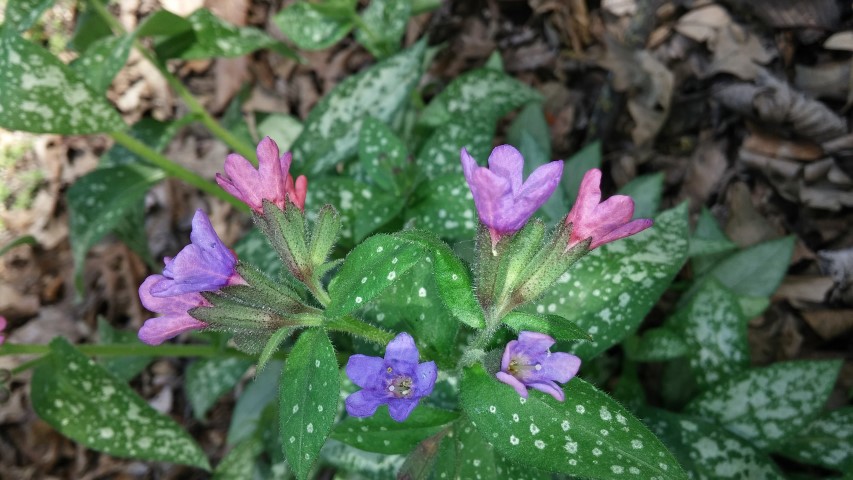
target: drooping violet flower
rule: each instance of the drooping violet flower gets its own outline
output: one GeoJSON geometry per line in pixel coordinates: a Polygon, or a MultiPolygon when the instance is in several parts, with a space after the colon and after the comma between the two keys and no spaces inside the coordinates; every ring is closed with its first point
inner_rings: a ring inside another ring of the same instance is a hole
{"type": "Polygon", "coordinates": [[[510,145],[502,145],[494,148],[488,159],[489,168],[479,167],[464,147],[461,151],[461,160],[465,177],[473,196],[476,208],[481,222],[489,228],[494,247],[502,236],[514,233],[521,229],[536,210],[546,202],[559,184],[563,168],[562,160],[551,162],[539,167],[523,183],[523,168],[524,160],[520,152],[510,145]]]}
{"type": "Polygon", "coordinates": [[[0,316],[0,345],[2,345],[5,341],[5,336],[4,331],[7,326],[7,320],[4,316],[0,316]]]}
{"type": "Polygon", "coordinates": [[[650,219],[639,219],[631,221],[634,211],[634,203],[631,197],[623,195],[615,195],[601,203],[600,181],[602,174],[599,169],[590,169],[584,176],[581,183],[577,199],[566,219],[566,223],[571,224],[572,230],[566,251],[591,237],[590,250],[610,242],[633,235],[652,226],[654,222],[650,219]]]}
{"type": "Polygon", "coordinates": [[[507,345],[502,358],[501,370],[495,374],[498,380],[513,387],[520,396],[527,398],[528,394],[527,388],[533,388],[551,395],[559,401],[564,401],[564,392],[555,382],[566,383],[576,375],[580,367],[581,361],[579,357],[563,352],[549,352],[550,347],[556,343],[552,337],[538,332],[521,331],[517,340],[510,341],[507,345]]]}
{"type": "Polygon", "coordinates": [[[150,345],[158,345],[169,339],[187,331],[205,328],[207,324],[192,317],[187,312],[192,308],[211,305],[198,293],[194,292],[184,293],[168,297],[153,296],[152,291],[161,283],[169,280],[161,275],[151,275],[141,285],[138,292],[143,306],[148,310],[163,315],[146,320],[138,332],[138,338],[143,342],[150,345]]]}
{"type": "Polygon", "coordinates": [[[158,297],[168,297],[193,292],[214,291],[228,285],[245,283],[235,270],[237,260],[236,255],[220,240],[205,213],[200,209],[195,212],[192,223],[191,243],[183,248],[174,258],[166,258],[163,273],[164,280],[151,287],[151,294],[158,297]]]}
{"type": "Polygon", "coordinates": [[[293,156],[288,152],[280,156],[277,144],[269,137],[265,137],[257,146],[258,167],[257,169],[245,158],[237,154],[228,155],[224,164],[225,175],[217,174],[216,179],[218,184],[229,193],[246,204],[259,214],[263,214],[263,200],[268,200],[284,211],[287,198],[303,211],[307,189],[307,179],[300,175],[295,181],[289,172],[293,156]]]}
{"type": "Polygon", "coordinates": [[[368,417],[374,414],[379,405],[388,404],[390,416],[397,422],[403,422],[418,404],[419,400],[432,392],[437,376],[437,368],[435,362],[418,363],[419,353],[412,337],[406,332],[397,335],[387,346],[384,358],[368,356],[357,354],[350,357],[346,367],[347,376],[362,389],[348,396],[345,403],[348,414],[355,417],[368,417]]]}

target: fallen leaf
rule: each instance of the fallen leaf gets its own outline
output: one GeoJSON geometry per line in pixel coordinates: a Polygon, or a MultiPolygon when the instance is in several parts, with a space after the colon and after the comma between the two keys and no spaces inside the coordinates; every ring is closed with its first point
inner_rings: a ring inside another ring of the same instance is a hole
{"type": "Polygon", "coordinates": [[[831,340],[845,334],[853,329],[853,309],[837,310],[839,309],[828,309],[824,310],[807,310],[802,312],[802,316],[812,329],[824,340],[831,340]]]}

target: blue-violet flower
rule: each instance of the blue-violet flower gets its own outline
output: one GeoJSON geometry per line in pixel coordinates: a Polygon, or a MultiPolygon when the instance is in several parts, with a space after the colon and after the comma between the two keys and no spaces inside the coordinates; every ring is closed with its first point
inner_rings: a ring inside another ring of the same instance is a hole
{"type": "Polygon", "coordinates": [[[350,357],[346,367],[346,373],[353,382],[362,389],[348,396],[345,403],[348,414],[355,417],[365,417],[372,416],[380,404],[387,404],[391,418],[399,422],[404,421],[418,404],[420,399],[431,393],[437,377],[437,368],[435,362],[418,363],[419,353],[412,336],[405,332],[397,335],[387,346],[384,358],[356,354],[350,357]]]}
{"type": "Polygon", "coordinates": [[[538,332],[521,331],[517,340],[510,341],[507,345],[502,358],[501,371],[497,372],[496,376],[500,381],[513,387],[520,396],[527,398],[529,387],[551,395],[559,401],[564,401],[564,391],[555,382],[566,383],[576,375],[580,367],[581,361],[577,356],[562,352],[549,352],[550,347],[556,343],[552,337],[538,332]]]}
{"type": "Polygon", "coordinates": [[[141,285],[138,293],[143,306],[148,310],[163,315],[146,320],[138,332],[138,336],[141,341],[150,345],[158,345],[169,339],[187,331],[205,328],[207,324],[192,317],[187,312],[192,308],[211,305],[198,293],[194,292],[184,293],[168,297],[155,296],[151,292],[158,284],[169,280],[161,275],[151,275],[141,285]]]}
{"type": "Polygon", "coordinates": [[[489,168],[479,167],[464,147],[461,151],[461,160],[465,177],[473,195],[476,208],[481,222],[489,228],[494,247],[502,236],[515,233],[523,227],[534,212],[546,202],[559,184],[563,168],[562,160],[554,161],[538,167],[523,183],[523,168],[524,160],[520,152],[510,145],[502,145],[494,148],[488,159],[489,168]]]}

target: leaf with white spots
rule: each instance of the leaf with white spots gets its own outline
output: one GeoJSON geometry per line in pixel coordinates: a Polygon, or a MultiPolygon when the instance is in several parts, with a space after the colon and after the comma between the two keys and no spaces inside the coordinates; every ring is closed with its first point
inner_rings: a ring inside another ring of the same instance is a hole
{"type": "Polygon", "coordinates": [[[406,219],[416,228],[432,232],[442,238],[448,240],[469,240],[475,237],[478,223],[477,214],[471,193],[464,177],[460,174],[448,174],[421,184],[415,195],[415,200],[412,207],[405,212],[406,219]]]}
{"type": "Polygon", "coordinates": [[[238,57],[262,49],[270,49],[282,55],[295,59],[299,57],[290,48],[259,29],[252,27],[239,27],[226,22],[208,10],[203,8],[195,11],[186,18],[190,25],[192,33],[189,37],[186,32],[182,32],[158,42],[155,48],[158,57],[163,59],[178,58],[186,60],[203,59],[218,57],[238,57]]]}
{"type": "Polygon", "coordinates": [[[241,442],[232,448],[217,466],[212,478],[212,480],[240,480],[251,478],[253,474],[257,457],[263,450],[263,445],[258,438],[252,437],[241,442]]]}
{"type": "Polygon", "coordinates": [[[118,380],[77,350],[63,338],[58,337],[50,343],[51,352],[34,372],[31,385],[32,407],[42,419],[64,435],[85,446],[117,457],[170,462],[209,469],[209,463],[202,450],[180,425],[167,416],[157,412],[123,382],[118,380]]]}
{"type": "Polygon", "coordinates": [[[355,35],[357,41],[376,57],[381,58],[393,53],[399,49],[401,38],[405,32],[412,6],[411,0],[372,0],[366,9],[361,12],[362,22],[369,28],[370,33],[358,28],[355,35]]]}
{"type": "Polygon", "coordinates": [[[328,170],[338,163],[357,153],[359,134],[364,118],[371,116],[382,122],[389,123],[407,102],[421,75],[426,43],[422,40],[411,47],[357,74],[345,79],[319,101],[309,114],[304,123],[304,130],[293,146],[293,157],[304,164],[311,173],[315,174],[328,170]]]}
{"type": "Polygon", "coordinates": [[[426,255],[422,248],[411,243],[388,235],[380,234],[369,238],[360,244],[349,253],[342,267],[329,285],[329,294],[332,300],[326,311],[327,318],[337,318],[362,307],[404,275],[417,263],[423,260],[426,255]]]}
{"type": "Polygon", "coordinates": [[[389,192],[400,193],[410,181],[409,173],[408,151],[402,141],[387,125],[369,116],[364,120],[360,134],[358,151],[359,161],[368,179],[381,188],[389,192]]]}
{"type": "Polygon", "coordinates": [[[759,448],[772,448],[798,432],[820,413],[836,380],[841,365],[841,361],[791,361],[777,363],[768,367],[750,370],[723,381],[693,400],[687,407],[685,411],[714,421],[736,434],[750,441],[759,448]]]}
{"type": "Polygon", "coordinates": [[[81,281],[82,267],[86,254],[90,248],[112,230],[138,205],[150,187],[165,178],[165,174],[160,170],[139,165],[128,164],[114,167],[98,169],[83,176],[70,187],[67,194],[70,214],[70,237],[77,281],[81,281]]]}
{"type": "Polygon", "coordinates": [[[672,451],[692,478],[698,480],[736,479],[741,480],[783,480],[782,476],[771,459],[748,442],[730,433],[719,427],[701,419],[672,413],[661,410],[649,410],[645,416],[648,425],[672,451]]]}
{"type": "MultiPolygon", "coordinates": [[[[343,243],[355,244],[377,229],[383,226],[398,214],[405,204],[395,195],[384,192],[353,179],[341,177],[325,177],[313,181],[308,191],[306,205],[320,205],[329,204],[335,207],[340,216],[340,234],[343,243]]],[[[307,211],[308,219],[314,221],[318,214],[318,208],[307,211]]]]}
{"type": "Polygon", "coordinates": [[[817,465],[846,472],[853,471],[853,407],[845,407],[825,414],[813,421],[789,440],[775,450],[781,454],[805,463],[817,465]]]}
{"type": "Polygon", "coordinates": [[[253,362],[246,359],[232,358],[199,359],[190,364],[186,372],[186,387],[185,391],[196,419],[203,420],[208,409],[214,405],[220,396],[233,388],[253,362]]]}
{"type": "Polygon", "coordinates": [[[270,362],[264,370],[257,374],[255,378],[248,383],[237,401],[232,412],[230,426],[228,430],[227,443],[233,445],[238,443],[253,435],[262,428],[261,421],[262,411],[277,398],[278,390],[278,382],[283,366],[282,362],[275,360],[270,362]]]}
{"type": "Polygon", "coordinates": [[[329,440],[320,452],[324,463],[333,466],[338,469],[354,475],[346,478],[364,478],[374,480],[396,480],[397,472],[404,462],[405,457],[401,455],[386,455],[363,451],[334,440],[329,440]]]}
{"type": "MultiPolygon", "coordinates": [[[[154,357],[148,356],[119,356],[117,357],[101,357],[98,362],[117,377],[128,382],[148,366],[154,359],[154,357]]],[[[122,344],[142,346],[142,342],[139,340],[135,331],[126,331],[113,328],[104,318],[99,316],[98,319],[98,331],[99,343],[104,344],[122,344]]]]}
{"type": "Polygon", "coordinates": [[[13,34],[0,35],[0,96],[0,127],[12,130],[19,130],[37,133],[78,134],[97,133],[123,130],[126,125],[106,98],[93,92],[70,68],[42,47],[13,34]]]}
{"type": "Polygon", "coordinates": [[[703,390],[722,380],[748,369],[750,363],[749,346],[747,338],[747,323],[749,318],[744,315],[739,306],[737,296],[712,279],[703,283],[689,303],[674,315],[675,328],[680,330],[687,347],[687,357],[699,387],[703,390]]]}
{"type": "Polygon", "coordinates": [[[628,338],[624,344],[627,356],[632,360],[642,362],[656,362],[675,359],[684,356],[688,354],[688,348],[687,344],[676,330],[670,327],[665,326],[650,329],[643,332],[642,336],[628,338]]]}
{"type": "Polygon", "coordinates": [[[311,3],[304,1],[298,1],[283,9],[273,17],[273,20],[283,33],[301,49],[306,50],[320,50],[330,47],[347,35],[352,28],[352,22],[348,19],[331,18],[318,11],[311,3]]]}
{"type": "Polygon", "coordinates": [[[106,37],[95,42],[79,57],[69,66],[85,81],[94,92],[104,95],[115,77],[127,61],[134,39],[130,34],[118,37],[106,37]]]}
{"type": "Polygon", "coordinates": [[[294,471],[298,480],[307,478],[333,425],[337,409],[340,390],[339,374],[336,356],[332,345],[325,331],[321,329],[308,329],[302,333],[291,351],[282,374],[279,400],[280,412],[280,438],[288,464],[294,471]]]}
{"type": "Polygon", "coordinates": [[[456,78],[437,96],[429,104],[422,113],[419,122],[424,125],[436,127],[452,121],[453,117],[466,117],[473,114],[479,117],[491,117],[497,119],[527,103],[541,101],[541,95],[532,88],[503,72],[485,68],[480,68],[466,73],[456,78]]]}
{"type": "Polygon", "coordinates": [[[435,464],[433,478],[438,479],[469,480],[490,479],[497,478],[495,456],[492,446],[484,440],[475,427],[470,422],[463,418],[454,425],[452,431],[444,437],[439,447],[438,458],[435,464]]]}
{"type": "Polygon", "coordinates": [[[736,249],[737,245],[730,241],[725,234],[720,228],[716,220],[707,208],[703,208],[697,221],[696,227],[691,237],[690,242],[689,255],[692,259],[693,268],[697,274],[703,273],[710,267],[714,266],[720,258],[725,258],[720,255],[736,249]]]}
{"type": "Polygon", "coordinates": [[[439,432],[444,426],[457,418],[458,413],[420,405],[416,408],[404,422],[397,422],[390,417],[387,412],[387,407],[383,406],[373,416],[364,418],[349,417],[338,423],[331,435],[332,438],[366,451],[389,454],[395,454],[408,453],[420,442],[426,438],[439,432]]]}
{"type": "Polygon", "coordinates": [[[259,267],[270,278],[277,278],[284,268],[280,258],[277,253],[269,243],[265,236],[258,229],[254,228],[234,245],[234,250],[240,260],[247,263],[259,267]]]}
{"type": "Polygon", "coordinates": [[[575,378],[563,387],[566,402],[559,402],[549,395],[530,389],[528,399],[521,398],[512,387],[500,382],[477,364],[463,373],[461,402],[464,410],[482,436],[509,460],[521,465],[590,478],[610,479],[619,475],[645,479],[671,480],[687,478],[676,460],[656,437],[639,421],[617,402],[585,381],[575,378]]]}
{"type": "Polygon", "coordinates": [[[586,359],[592,358],[633,333],[669,285],[686,260],[688,244],[688,226],[686,203],[663,212],[656,217],[654,226],[636,235],[610,243],[598,248],[571,267],[530,309],[536,312],[559,315],[580,326],[594,339],[589,342],[581,342],[570,347],[574,354],[586,359]]]}
{"type": "Polygon", "coordinates": [[[502,319],[503,323],[516,332],[525,331],[533,331],[547,334],[558,340],[566,341],[577,340],[590,340],[591,338],[585,331],[570,321],[557,315],[539,315],[522,312],[511,312],[502,319]]]}
{"type": "Polygon", "coordinates": [[[463,176],[460,157],[462,148],[466,148],[470,155],[484,166],[491,150],[497,121],[495,117],[487,116],[480,118],[456,117],[438,127],[427,139],[418,152],[416,159],[416,164],[420,173],[429,179],[433,179],[446,175],[463,176]]]}
{"type": "Polygon", "coordinates": [[[44,11],[55,3],[55,0],[8,0],[5,4],[3,28],[10,28],[16,33],[20,33],[26,31],[36,23],[44,11]]]}

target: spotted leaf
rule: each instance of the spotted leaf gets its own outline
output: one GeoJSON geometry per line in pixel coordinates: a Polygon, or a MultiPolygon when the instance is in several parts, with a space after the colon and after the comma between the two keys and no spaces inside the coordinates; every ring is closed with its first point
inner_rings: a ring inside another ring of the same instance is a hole
{"type": "Polygon", "coordinates": [[[329,440],[320,452],[325,464],[331,465],[342,471],[350,473],[360,478],[368,478],[372,480],[396,480],[398,471],[404,462],[405,457],[401,455],[389,455],[367,452],[350,446],[335,440],[329,440]]]}
{"type": "Polygon", "coordinates": [[[370,32],[360,29],[356,31],[356,40],[375,56],[380,58],[393,53],[399,49],[400,42],[406,28],[412,7],[412,0],[373,0],[361,14],[362,21],[369,28],[370,32]]]}
{"type": "Polygon", "coordinates": [[[31,386],[32,403],[35,411],[41,418],[64,435],[85,446],[117,457],[170,462],[209,469],[209,463],[202,450],[181,426],[168,417],[154,410],[126,384],[118,380],[80,352],[63,338],[58,337],[50,343],[51,352],[35,370],[31,386]]]}
{"type": "Polygon", "coordinates": [[[109,36],[96,41],[79,57],[71,64],[71,68],[85,81],[94,92],[104,95],[115,77],[127,61],[134,39],[130,34],[118,37],[109,36]]]}
{"type": "Polygon", "coordinates": [[[457,418],[457,413],[425,406],[418,406],[404,422],[396,422],[388,415],[386,406],[382,406],[377,413],[370,417],[363,418],[349,417],[338,423],[330,437],[360,449],[372,452],[391,454],[408,453],[421,441],[441,430],[443,426],[457,418]]]}
{"type": "Polygon", "coordinates": [[[475,237],[478,223],[473,197],[463,175],[449,174],[421,184],[416,194],[416,199],[413,207],[407,210],[405,215],[415,228],[432,232],[445,240],[469,240],[475,237]]]}
{"type": "Polygon", "coordinates": [[[484,164],[491,150],[496,126],[496,117],[488,116],[474,118],[459,116],[439,126],[427,139],[417,154],[416,163],[420,172],[429,179],[433,179],[446,175],[454,175],[462,178],[462,170],[460,156],[461,148],[466,148],[470,155],[484,164]]]}
{"type": "Polygon", "coordinates": [[[280,436],[286,459],[299,480],[307,478],[312,466],[316,461],[334,422],[340,391],[337,362],[333,346],[324,330],[320,329],[309,329],[302,333],[291,351],[282,373],[280,395],[280,436]]]}
{"type": "Polygon", "coordinates": [[[631,360],[643,362],[655,362],[674,359],[684,356],[688,354],[688,347],[681,334],[674,329],[669,327],[657,327],[645,331],[641,337],[632,337],[626,340],[625,345],[626,353],[631,360]]]}
{"type": "Polygon", "coordinates": [[[825,414],[813,421],[789,440],[776,449],[779,453],[805,463],[820,465],[824,467],[848,472],[853,471],[853,407],[846,407],[825,414]]]}
{"type": "Polygon", "coordinates": [[[723,381],[693,400],[687,407],[685,411],[714,421],[760,448],[766,449],[782,443],[792,435],[798,432],[820,413],[836,380],[841,365],[839,361],[792,361],[776,363],[768,367],[747,371],[723,381]]]}
{"type": "Polygon", "coordinates": [[[318,11],[311,3],[304,1],[299,1],[283,9],[272,18],[286,36],[301,49],[308,50],[319,50],[327,48],[335,44],[350,32],[352,25],[351,21],[347,19],[332,18],[318,11]]]}
{"type": "MultiPolygon", "coordinates": [[[[312,182],[307,194],[306,204],[317,206],[327,204],[333,205],[340,215],[340,233],[343,243],[354,244],[384,225],[399,213],[403,206],[403,202],[397,196],[384,192],[353,179],[338,177],[325,177],[312,182]]],[[[313,221],[317,218],[319,209],[315,207],[306,214],[309,219],[313,221]]]]}
{"type": "Polygon", "coordinates": [[[408,152],[404,144],[387,125],[377,120],[369,117],[364,120],[359,139],[359,161],[370,181],[386,191],[400,193],[402,189],[408,182],[408,152]]]}
{"type": "Polygon", "coordinates": [[[528,399],[519,396],[512,387],[502,383],[484,371],[481,366],[474,366],[463,373],[461,402],[463,409],[481,435],[509,460],[522,465],[589,478],[611,479],[619,475],[646,479],[671,480],[688,478],[676,460],[652,433],[617,402],[581,379],[575,378],[563,387],[566,401],[561,403],[549,395],[531,389],[528,399]]]}
{"type": "Polygon", "coordinates": [[[234,249],[238,257],[243,261],[247,263],[259,267],[270,278],[275,278],[283,271],[283,265],[277,253],[258,229],[253,229],[242,238],[235,244],[234,249]]]}
{"type": "Polygon", "coordinates": [[[209,408],[215,404],[219,397],[233,388],[252,363],[248,360],[235,358],[216,358],[212,359],[202,359],[194,361],[188,368],[186,372],[186,390],[187,396],[196,418],[202,420],[209,408]]]}

